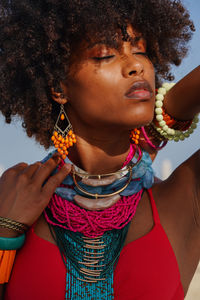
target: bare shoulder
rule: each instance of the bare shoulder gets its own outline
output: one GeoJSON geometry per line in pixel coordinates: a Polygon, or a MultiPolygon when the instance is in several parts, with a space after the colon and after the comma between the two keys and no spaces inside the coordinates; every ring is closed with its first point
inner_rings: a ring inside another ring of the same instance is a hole
{"type": "Polygon", "coordinates": [[[178,167],[167,180],[155,184],[152,190],[160,218],[161,223],[169,239],[177,259],[181,276],[181,280],[186,294],[188,288],[199,262],[200,256],[200,176],[200,151],[198,151],[178,167]]]}
{"type": "Polygon", "coordinates": [[[188,159],[179,166],[171,175],[167,180],[160,182],[156,183],[153,189],[158,206],[163,209],[165,208],[165,213],[169,212],[171,216],[177,217],[177,216],[181,217],[182,213],[185,221],[191,222],[191,226],[195,225],[200,227],[200,149],[188,159]]]}

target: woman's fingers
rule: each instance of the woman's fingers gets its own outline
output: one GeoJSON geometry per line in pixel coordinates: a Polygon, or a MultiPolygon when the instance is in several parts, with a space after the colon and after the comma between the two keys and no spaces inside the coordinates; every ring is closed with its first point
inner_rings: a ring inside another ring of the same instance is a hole
{"type": "Polygon", "coordinates": [[[53,171],[59,163],[61,158],[60,159],[60,155],[56,154],[57,155],[54,155],[43,164],[41,164],[40,169],[39,167],[33,176],[33,181],[37,183],[42,186],[42,185],[48,178],[53,171]]]}
{"type": "Polygon", "coordinates": [[[52,172],[57,166],[61,159],[60,154],[55,154],[43,164],[39,162],[29,165],[25,163],[20,163],[9,169],[5,171],[0,179],[0,193],[3,199],[0,203],[0,209],[2,214],[6,215],[10,215],[16,219],[20,216],[23,216],[23,220],[27,222],[27,224],[32,224],[42,211],[47,205],[51,197],[55,190],[69,173],[71,169],[71,164],[66,164],[60,169],[54,175],[50,176],[52,172]]]}
{"type": "Polygon", "coordinates": [[[25,169],[20,173],[25,175],[29,178],[32,178],[37,170],[41,167],[42,163],[41,162],[37,162],[35,163],[30,165],[25,168],[25,169]]]}
{"type": "Polygon", "coordinates": [[[69,173],[71,169],[71,164],[64,165],[55,175],[50,176],[52,172],[56,167],[60,160],[59,155],[55,155],[43,164],[39,162],[29,165],[25,163],[21,163],[5,171],[0,179],[0,193],[1,197],[0,202],[0,215],[29,225],[30,227],[35,222],[49,202],[55,190],[69,173]],[[46,184],[42,184],[46,181],[46,184]]]}
{"type": "Polygon", "coordinates": [[[55,175],[51,176],[45,184],[43,188],[42,189],[42,193],[45,199],[50,200],[50,198],[54,192],[55,190],[61,183],[70,172],[71,170],[71,165],[69,164],[65,164],[55,175]]]}
{"type": "Polygon", "coordinates": [[[27,168],[28,164],[21,162],[23,163],[19,163],[16,165],[7,169],[2,175],[0,178],[3,180],[1,181],[8,180],[6,179],[10,178],[10,180],[15,180],[16,177],[23,171],[27,168]]]}
{"type": "Polygon", "coordinates": [[[27,168],[28,164],[23,162],[22,162],[20,163],[19,163],[9,168],[4,172],[6,173],[7,172],[11,173],[9,172],[15,171],[13,172],[18,173],[26,168],[27,168]]]}

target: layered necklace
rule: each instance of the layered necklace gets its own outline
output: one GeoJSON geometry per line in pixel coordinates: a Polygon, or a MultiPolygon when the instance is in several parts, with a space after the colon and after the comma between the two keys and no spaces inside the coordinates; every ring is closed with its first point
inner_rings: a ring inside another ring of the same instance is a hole
{"type": "MultiPolygon", "coordinates": [[[[89,174],[77,167],[67,158],[59,164],[58,169],[65,163],[72,163],[72,172],[64,180],[60,186],[56,190],[47,208],[45,209],[44,214],[59,248],[66,268],[66,295],[65,299],[109,299],[114,299],[113,282],[113,277],[114,269],[124,244],[130,223],[135,213],[144,188],[148,189],[153,185],[154,175],[151,166],[152,162],[147,152],[142,153],[139,148],[131,144],[130,152],[122,168],[118,171],[113,173],[100,175],[93,175],[89,174]]],[[[43,161],[43,162],[50,158],[55,152],[51,152],[43,161]]]]}

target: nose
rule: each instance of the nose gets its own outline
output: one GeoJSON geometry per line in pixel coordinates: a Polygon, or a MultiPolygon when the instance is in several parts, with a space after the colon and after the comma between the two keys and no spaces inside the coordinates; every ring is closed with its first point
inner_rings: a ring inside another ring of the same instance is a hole
{"type": "Polygon", "coordinates": [[[143,64],[135,55],[131,54],[132,55],[127,55],[123,58],[122,67],[122,74],[125,78],[129,78],[130,77],[142,75],[144,71],[144,66],[143,64]]]}

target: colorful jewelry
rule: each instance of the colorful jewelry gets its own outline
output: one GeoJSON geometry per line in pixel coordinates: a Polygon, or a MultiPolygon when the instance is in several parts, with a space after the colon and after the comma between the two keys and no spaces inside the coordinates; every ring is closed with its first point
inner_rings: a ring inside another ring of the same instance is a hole
{"type": "Polygon", "coordinates": [[[141,131],[137,128],[133,129],[131,132],[131,136],[130,134],[131,141],[133,141],[137,146],[139,144],[140,132],[141,131]]]}
{"type": "Polygon", "coordinates": [[[76,137],[74,133],[73,132],[72,126],[70,122],[64,109],[64,107],[62,103],[61,106],[60,112],[55,125],[54,127],[54,131],[52,136],[51,139],[53,142],[56,149],[57,147],[57,150],[61,155],[64,160],[67,157],[68,153],[68,148],[72,146],[73,146],[74,143],[76,143],[76,137]]]}
{"type": "MultiPolygon", "coordinates": [[[[132,168],[132,178],[130,183],[126,189],[120,193],[120,199],[112,206],[106,209],[98,211],[94,211],[86,210],[77,205],[73,198],[77,195],[84,196],[76,187],[71,174],[69,174],[63,182],[61,186],[56,189],[49,204],[44,213],[48,223],[76,232],[79,232],[89,237],[96,237],[103,234],[108,230],[123,228],[123,225],[127,222],[129,222],[134,215],[137,205],[140,199],[143,188],[149,188],[152,186],[154,179],[154,174],[152,168],[152,162],[148,153],[143,152],[143,156],[138,164],[132,168]],[[49,213],[52,213],[56,222],[51,219],[49,213]]],[[[79,181],[79,185],[89,192],[96,194],[107,194],[120,189],[127,182],[129,173],[123,177],[108,185],[95,187],[86,185],[79,181]]],[[[63,160],[57,168],[61,168],[64,163],[71,163],[68,158],[63,163],[63,160]]],[[[43,160],[43,162],[47,160],[53,153],[43,160]]]]}
{"type": "Polygon", "coordinates": [[[58,228],[57,225],[54,229],[57,243],[66,266],[67,273],[66,274],[66,295],[65,299],[69,300],[74,299],[78,300],[83,299],[88,299],[102,300],[100,299],[112,300],[114,292],[113,289],[113,276],[114,268],[118,260],[121,251],[123,247],[130,223],[119,230],[114,230],[107,232],[100,237],[91,239],[80,234],[58,228]]]}
{"type": "MultiPolygon", "coordinates": [[[[127,181],[123,187],[116,191],[111,193],[106,194],[102,194],[94,193],[89,192],[80,186],[76,180],[75,174],[73,168],[72,171],[72,175],[74,183],[78,190],[82,193],[88,196],[93,197],[96,199],[101,198],[105,198],[109,197],[114,196],[124,191],[128,186],[132,178],[132,168],[133,167],[129,166],[129,177],[127,181]]],[[[91,186],[90,184],[89,186],[91,186]]],[[[92,186],[94,186],[93,184],[92,186]]]]}
{"type": "Polygon", "coordinates": [[[6,218],[0,217],[0,227],[11,229],[17,232],[22,234],[23,233],[29,229],[30,228],[26,225],[22,223],[6,218]]]}
{"type": "Polygon", "coordinates": [[[22,247],[25,241],[25,234],[20,235],[22,236],[14,237],[15,238],[0,237],[0,284],[3,284],[8,282],[9,280],[13,265],[16,253],[16,250],[22,247]]]}
{"type": "Polygon", "coordinates": [[[167,140],[163,141],[162,142],[161,146],[157,146],[153,144],[151,140],[149,138],[144,127],[141,127],[141,130],[146,141],[149,146],[155,150],[158,151],[164,148],[166,145],[168,141],[167,140]]]}
{"type": "Polygon", "coordinates": [[[163,119],[169,127],[177,130],[183,131],[188,130],[192,123],[192,120],[185,120],[187,121],[182,120],[178,120],[170,116],[166,111],[164,107],[162,107],[162,111],[163,119]]]}
{"type": "Polygon", "coordinates": [[[161,88],[158,89],[158,94],[156,95],[155,112],[155,119],[152,124],[152,125],[157,132],[166,139],[171,140],[173,140],[177,142],[180,140],[184,140],[185,138],[189,137],[196,127],[199,120],[198,115],[195,116],[193,120],[183,121],[178,121],[174,119],[166,113],[163,109],[163,104],[164,96],[167,92],[169,90],[174,86],[174,83],[164,83],[161,88]],[[187,131],[182,131],[183,128],[187,128],[189,124],[191,124],[190,125],[187,131]],[[175,126],[179,126],[180,130],[174,129],[173,127],[175,126]],[[179,125],[182,124],[181,126],[179,125]]]}
{"type": "MultiPolygon", "coordinates": [[[[139,151],[137,151],[140,148],[135,146],[135,153],[131,161],[124,167],[118,171],[114,173],[105,174],[101,175],[92,175],[85,172],[79,168],[75,166],[72,167],[72,176],[74,183],[76,187],[81,193],[93,198],[97,199],[100,198],[104,198],[104,202],[105,202],[105,198],[109,197],[111,201],[116,201],[116,198],[111,198],[120,194],[127,188],[131,181],[132,177],[132,169],[139,163],[142,158],[142,154],[139,151]],[[129,172],[129,176],[123,186],[113,192],[107,194],[107,193],[100,194],[98,193],[93,193],[89,192],[82,187],[84,186],[80,186],[77,181],[75,175],[77,175],[82,178],[81,183],[92,187],[103,186],[107,186],[111,184],[116,181],[116,180],[121,178],[128,174],[129,172]],[[137,159],[135,162],[135,158],[137,159]]],[[[76,202],[77,197],[73,199],[76,202]]],[[[89,199],[87,197],[87,203],[89,199]]],[[[97,202],[100,204],[100,201],[97,202]]],[[[100,206],[103,207],[103,205],[100,206]]]]}
{"type": "MultiPolygon", "coordinates": [[[[49,205],[45,210],[44,213],[46,219],[49,224],[75,232],[79,232],[90,238],[95,238],[102,235],[107,231],[114,229],[121,229],[127,224],[128,224],[133,217],[136,211],[137,206],[141,198],[142,192],[140,182],[135,181],[135,184],[140,186],[140,191],[133,194],[129,196],[120,196],[120,199],[112,206],[106,209],[97,211],[90,211],[83,208],[79,206],[73,202],[63,198],[56,194],[53,195],[49,205]]],[[[74,190],[75,196],[78,194],[74,190]]]]}
{"type": "MultiPolygon", "coordinates": [[[[113,279],[114,269],[125,241],[130,222],[135,214],[137,206],[141,198],[144,188],[152,187],[154,176],[151,166],[152,162],[148,154],[144,153],[139,162],[132,169],[132,180],[128,186],[120,195],[120,199],[112,206],[107,209],[100,211],[88,211],[80,207],[75,203],[74,198],[77,194],[81,196],[81,191],[76,187],[71,174],[66,177],[61,186],[57,189],[44,213],[46,219],[49,224],[53,226],[57,244],[59,248],[64,262],[66,266],[66,299],[86,299],[90,300],[95,299],[99,300],[104,299],[110,300],[114,298],[113,293],[113,279]]],[[[123,169],[123,176],[105,185],[97,185],[96,187],[87,184],[87,180],[97,180],[96,175],[90,175],[76,167],[76,171],[80,173],[82,179],[86,180],[86,182],[79,183],[86,190],[95,194],[106,194],[117,190],[123,186],[127,180],[129,173],[123,169]]],[[[60,169],[65,162],[71,163],[68,158],[61,162],[58,168],[60,169]]],[[[105,174],[100,176],[100,180],[106,180],[105,174]]],[[[125,164],[129,164],[130,154],[125,164]]],[[[134,151],[129,151],[131,152],[134,157],[134,151]]],[[[121,175],[118,171],[117,175],[121,175]]],[[[50,157],[48,156],[44,161],[50,157]]]]}
{"type": "Polygon", "coordinates": [[[0,250],[0,284],[3,284],[8,282],[9,280],[13,265],[16,253],[16,250],[0,250]]]}
{"type": "Polygon", "coordinates": [[[0,237],[0,250],[16,250],[22,247],[25,241],[25,235],[23,232],[23,234],[17,237],[10,238],[6,237],[0,237]]]}

